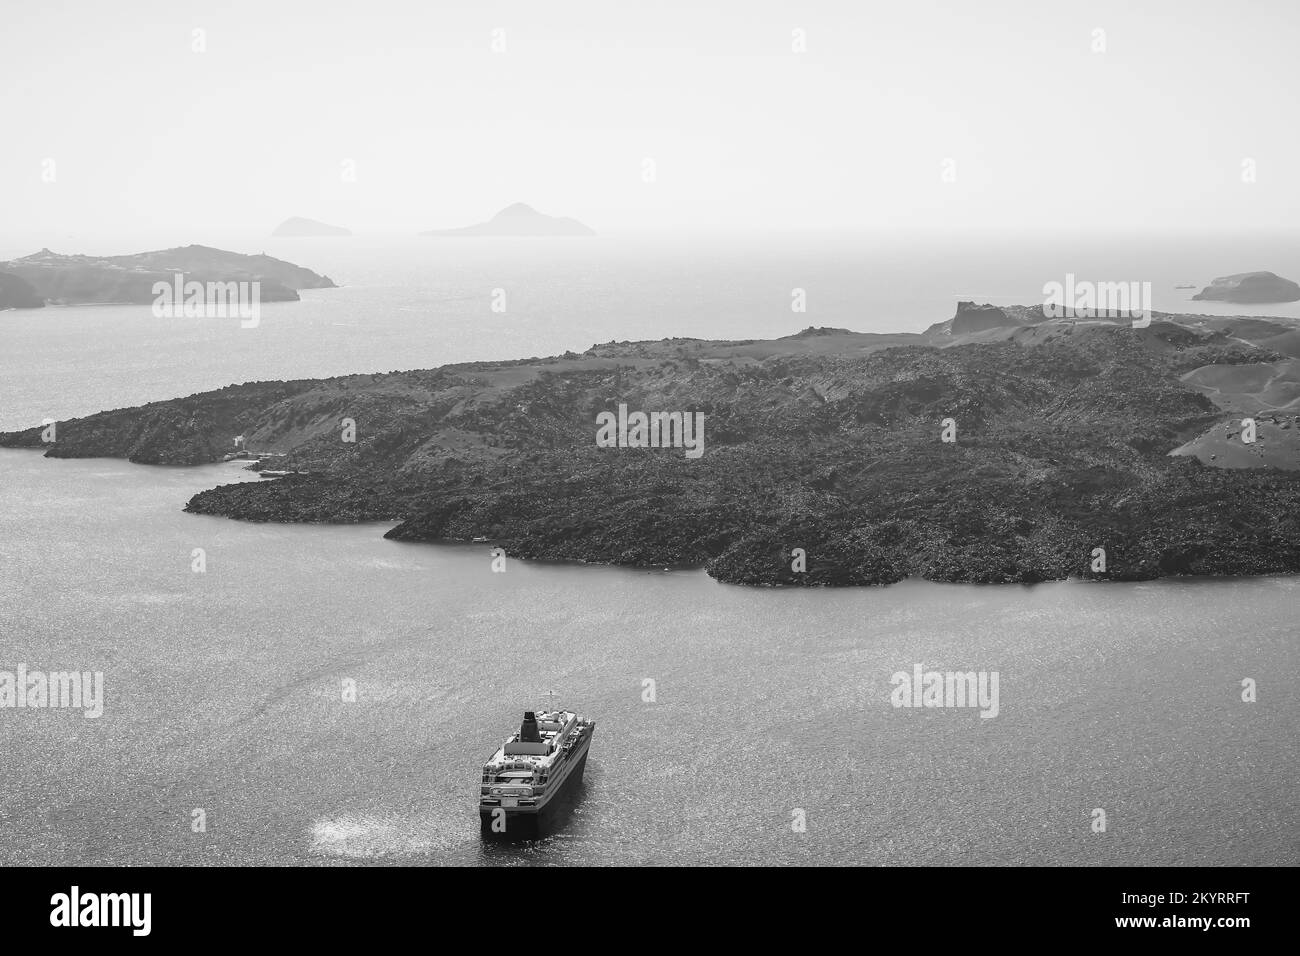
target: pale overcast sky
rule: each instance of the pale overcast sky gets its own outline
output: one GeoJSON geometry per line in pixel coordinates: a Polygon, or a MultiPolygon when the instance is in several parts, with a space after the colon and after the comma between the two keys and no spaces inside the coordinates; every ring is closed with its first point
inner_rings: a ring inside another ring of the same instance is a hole
{"type": "Polygon", "coordinates": [[[288,215],[301,215],[360,229],[411,231],[475,223],[514,200],[580,219],[605,233],[755,230],[1087,230],[1274,231],[1292,227],[1299,213],[1300,2],[1049,2],[754,2],[339,2],[90,1],[10,4],[0,38],[5,133],[0,151],[0,230],[12,238],[51,230],[103,234],[137,225],[266,231],[288,215]],[[644,160],[655,162],[655,182],[643,182],[644,160]],[[806,53],[793,52],[796,29],[806,37],[806,53]],[[1256,182],[1242,182],[1245,162],[1253,162],[1256,182]]]}

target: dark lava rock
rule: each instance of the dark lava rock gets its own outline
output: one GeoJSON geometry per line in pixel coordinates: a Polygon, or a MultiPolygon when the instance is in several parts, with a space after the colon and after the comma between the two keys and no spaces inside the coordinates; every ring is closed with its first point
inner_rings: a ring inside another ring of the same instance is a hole
{"type": "Polygon", "coordinates": [[[990,304],[977,304],[972,301],[959,301],[955,315],[945,322],[937,323],[925,331],[928,336],[936,334],[956,336],[979,332],[995,328],[1021,326],[1025,321],[1011,315],[1006,311],[990,304]]]}
{"type": "MultiPolygon", "coordinates": [[[[398,521],[388,537],[408,541],[488,539],[514,557],[655,567],[699,565],[721,581],[755,585],[831,586],[885,584],[907,577],[976,583],[1033,582],[1075,576],[1135,580],[1171,575],[1300,573],[1300,472],[1274,467],[1227,469],[1169,453],[1226,418],[1206,396],[1182,380],[1188,362],[1261,359],[1209,330],[1153,322],[1146,330],[1099,323],[1074,336],[1040,336],[1036,344],[943,341],[880,347],[877,336],[852,333],[745,343],[685,339],[609,344],[584,355],[311,380],[254,383],[58,422],[57,442],[45,447],[41,426],[0,435],[0,446],[42,448],[52,457],[119,457],[142,463],[181,465],[222,460],[242,435],[242,447],[269,456],[286,477],[221,486],[194,496],[188,511],[258,521],[398,521]],[[704,414],[703,455],[687,459],[683,447],[605,447],[595,444],[597,415],[623,404],[631,409],[704,414]],[[1097,547],[1107,550],[1106,571],[1091,571],[1097,547]],[[955,441],[943,441],[942,422],[956,423],[955,441]]],[[[972,322],[998,317],[975,307],[972,322]]]]}

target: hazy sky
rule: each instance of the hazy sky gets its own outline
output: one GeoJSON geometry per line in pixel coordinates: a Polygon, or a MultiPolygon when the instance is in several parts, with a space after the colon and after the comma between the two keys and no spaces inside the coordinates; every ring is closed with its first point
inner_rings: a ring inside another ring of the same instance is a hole
{"type": "Polygon", "coordinates": [[[105,234],[138,226],[266,231],[291,214],[361,229],[410,231],[475,223],[514,200],[575,217],[603,232],[846,229],[870,231],[979,229],[1269,231],[1292,228],[1299,213],[1300,2],[1051,2],[754,2],[450,2],[89,1],[10,4],[0,36],[4,136],[0,150],[0,228],[9,238],[48,233],[105,234]],[[1254,161],[1255,183],[1242,182],[1243,161],[1254,161]],[[795,30],[805,31],[806,53],[794,53],[795,30]],[[655,163],[655,182],[643,181],[645,159],[655,163]],[[204,31],[205,52],[195,52],[195,29],[204,31]]]}

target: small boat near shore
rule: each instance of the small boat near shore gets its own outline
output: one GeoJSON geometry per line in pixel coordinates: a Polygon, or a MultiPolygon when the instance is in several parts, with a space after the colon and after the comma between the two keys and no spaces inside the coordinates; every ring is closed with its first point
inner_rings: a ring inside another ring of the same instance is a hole
{"type": "Polygon", "coordinates": [[[595,729],[595,721],[582,718],[576,712],[565,710],[526,711],[518,732],[509,737],[483,766],[479,800],[481,829],[484,835],[517,836],[538,835],[555,817],[555,811],[566,795],[577,789],[581,782],[595,729]]]}

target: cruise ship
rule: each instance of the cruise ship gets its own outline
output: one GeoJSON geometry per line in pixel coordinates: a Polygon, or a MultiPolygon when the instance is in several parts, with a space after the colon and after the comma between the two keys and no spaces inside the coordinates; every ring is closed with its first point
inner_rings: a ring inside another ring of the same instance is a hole
{"type": "Polygon", "coordinates": [[[566,793],[580,785],[596,724],[567,709],[550,711],[526,711],[518,732],[505,741],[483,767],[480,795],[480,818],[483,834],[510,835],[535,833],[554,817],[552,812],[566,793]]]}

